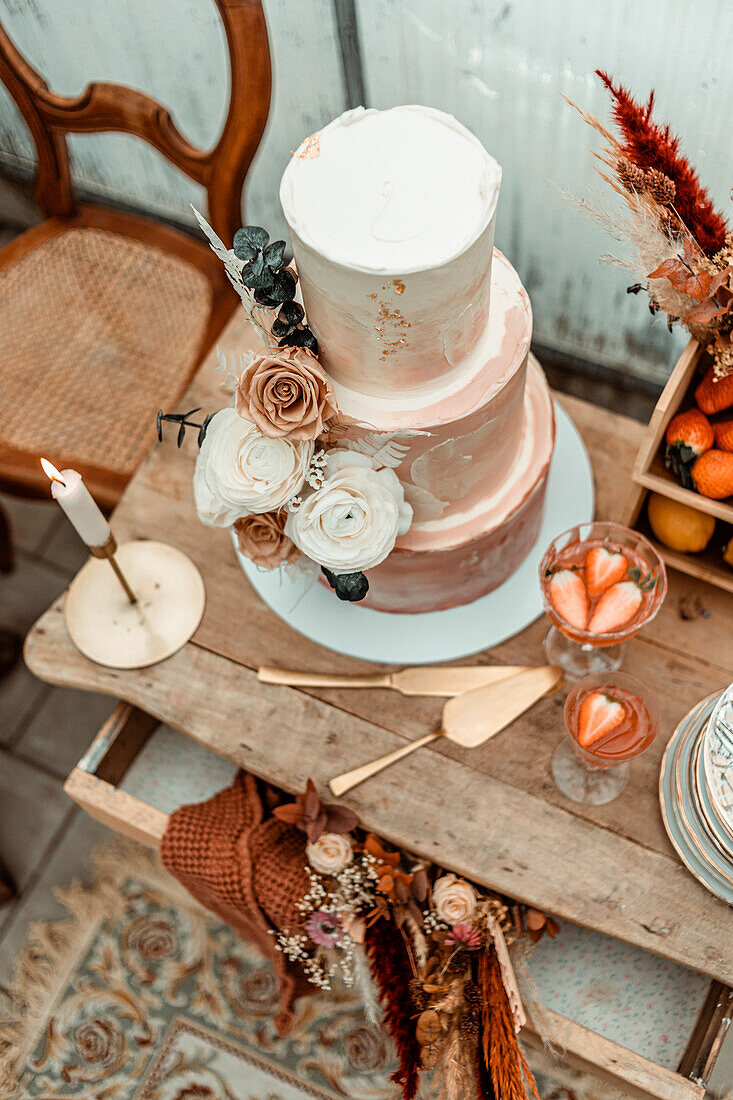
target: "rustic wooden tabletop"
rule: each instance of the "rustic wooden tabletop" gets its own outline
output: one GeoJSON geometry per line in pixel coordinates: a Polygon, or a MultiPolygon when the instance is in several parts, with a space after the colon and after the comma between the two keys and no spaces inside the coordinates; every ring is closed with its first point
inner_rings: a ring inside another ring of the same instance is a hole
{"type": "MultiPolygon", "coordinates": [[[[733,595],[673,572],[666,602],[657,618],[629,646],[626,667],[645,680],[661,701],[664,726],[656,744],[632,766],[630,785],[614,803],[597,808],[569,803],[555,788],[549,772],[550,757],[563,732],[563,692],[546,699],[486,746],[468,752],[441,741],[362,785],[344,798],[371,830],[466,876],[549,911],[733,983],[733,910],[705,890],[679,862],[665,834],[658,803],[657,782],[662,752],[677,723],[698,700],[733,680],[733,595]]],[[[289,790],[299,791],[311,775],[325,793],[328,778],[438,727],[442,701],[385,691],[299,690],[259,684],[253,670],[264,664],[326,672],[367,672],[374,667],[327,651],[291,630],[260,601],[238,567],[227,532],[206,528],[196,519],[191,488],[194,440],[177,451],[174,437],[154,446],[126,492],[111,522],[118,540],[153,537],[179,546],[198,564],[207,585],[207,608],[195,638],[176,655],[155,667],[125,673],[93,665],[72,646],[65,627],[62,597],[38,622],[27,639],[26,658],[31,670],[48,681],[106,693],[131,702],[249,770],[289,790]]],[[[644,428],[626,417],[576,399],[560,397],[589,448],[597,480],[597,518],[619,518],[632,490],[628,476],[644,428]]],[[[545,621],[539,620],[519,635],[475,659],[486,663],[541,664],[545,621]]],[[[226,403],[213,352],[179,406],[213,411],[226,403]]],[[[239,311],[221,337],[220,348],[231,357],[248,344],[245,319],[239,311]]]]}

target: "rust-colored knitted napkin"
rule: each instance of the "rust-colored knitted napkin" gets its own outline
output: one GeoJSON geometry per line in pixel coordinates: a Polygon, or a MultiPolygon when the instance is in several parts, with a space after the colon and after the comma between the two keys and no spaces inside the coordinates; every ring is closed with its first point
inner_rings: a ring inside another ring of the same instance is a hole
{"type": "Polygon", "coordinates": [[[181,807],[172,813],[160,847],[163,864],[199,902],[233,927],[243,936],[255,942],[273,962],[280,982],[280,1004],[274,1023],[279,1034],[285,1034],[291,1025],[295,997],[314,991],[299,971],[289,967],[282,953],[275,950],[271,930],[297,932],[304,919],[293,904],[309,889],[305,852],[305,835],[298,830],[274,818],[267,818],[255,779],[248,773],[240,772],[232,785],[204,802],[181,807]]]}

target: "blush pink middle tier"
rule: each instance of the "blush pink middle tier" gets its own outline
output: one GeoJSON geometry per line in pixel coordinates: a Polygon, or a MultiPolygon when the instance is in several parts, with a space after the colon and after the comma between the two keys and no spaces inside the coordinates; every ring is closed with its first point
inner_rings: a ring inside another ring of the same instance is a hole
{"type": "Polygon", "coordinates": [[[532,322],[530,302],[513,267],[501,253],[494,250],[489,315],[481,337],[461,365],[460,375],[452,374],[444,385],[406,401],[403,395],[375,396],[335,383],[340,410],[381,433],[399,433],[394,440],[406,453],[396,472],[414,509],[413,525],[384,563],[369,571],[370,590],[364,605],[387,611],[425,612],[469,603],[499,586],[516,570],[537,539],[542,518],[545,489],[554,442],[554,412],[548,388],[540,366],[529,357],[532,322]]]}

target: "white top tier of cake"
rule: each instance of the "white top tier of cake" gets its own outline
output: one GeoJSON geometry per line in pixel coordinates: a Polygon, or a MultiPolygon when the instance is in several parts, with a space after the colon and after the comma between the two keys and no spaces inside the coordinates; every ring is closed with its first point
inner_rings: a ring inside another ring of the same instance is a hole
{"type": "Polygon", "coordinates": [[[366,393],[416,394],[457,372],[481,336],[488,317],[494,223],[502,170],[477,139],[451,116],[423,106],[401,106],[383,112],[361,108],[346,113],[300,144],[283,176],[279,194],[289,229],[309,324],[320,342],[322,363],[337,381],[366,393]]]}

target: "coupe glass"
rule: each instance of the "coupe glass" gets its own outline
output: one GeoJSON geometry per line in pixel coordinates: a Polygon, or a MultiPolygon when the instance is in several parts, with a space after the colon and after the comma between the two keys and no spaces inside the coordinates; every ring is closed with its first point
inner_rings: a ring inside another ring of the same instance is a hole
{"type": "Polygon", "coordinates": [[[564,710],[565,723],[569,736],[561,741],[553,755],[551,769],[556,785],[565,796],[577,803],[600,805],[611,801],[619,795],[628,782],[630,760],[640,755],[651,745],[659,730],[660,712],[658,703],[642,682],[625,673],[611,672],[586,676],[574,685],[567,697],[564,710]],[[611,706],[620,702],[625,712],[618,725],[585,748],[578,742],[582,734],[581,713],[584,703],[590,696],[606,696],[611,706]]]}
{"type": "Polygon", "coordinates": [[[569,681],[591,673],[617,670],[623,664],[624,644],[658,613],[667,591],[667,579],[664,563],[648,540],[632,529],[610,522],[593,522],[575,526],[555,538],[548,547],[540,563],[539,571],[544,607],[552,625],[544,641],[544,649],[548,662],[562,668],[569,681]],[[565,569],[573,571],[585,587],[585,561],[590,550],[600,547],[612,553],[623,553],[629,564],[628,574],[619,580],[636,584],[643,598],[630,618],[615,629],[596,633],[587,627],[604,594],[589,602],[588,620],[583,628],[565,620],[553,604],[550,587],[556,572],[565,569]]]}

